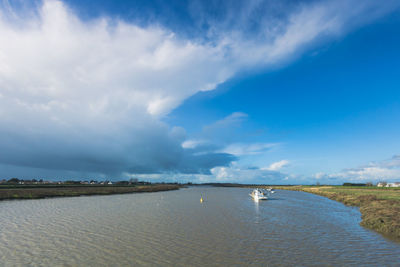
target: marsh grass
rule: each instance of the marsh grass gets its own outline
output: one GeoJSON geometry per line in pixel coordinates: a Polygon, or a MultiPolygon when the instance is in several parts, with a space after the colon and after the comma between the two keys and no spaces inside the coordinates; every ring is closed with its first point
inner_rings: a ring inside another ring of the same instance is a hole
{"type": "Polygon", "coordinates": [[[338,201],[350,206],[359,206],[362,217],[361,225],[390,237],[400,240],[400,188],[359,187],[331,186],[278,186],[277,189],[301,191],[315,194],[327,197],[333,200],[338,201]]]}
{"type": "Polygon", "coordinates": [[[156,184],[152,185],[128,186],[63,186],[55,187],[57,186],[25,187],[27,186],[0,187],[0,200],[21,199],[35,199],[55,197],[68,197],[86,195],[98,195],[121,194],[129,193],[152,192],[174,190],[179,189],[181,186],[174,184],[156,184]]]}

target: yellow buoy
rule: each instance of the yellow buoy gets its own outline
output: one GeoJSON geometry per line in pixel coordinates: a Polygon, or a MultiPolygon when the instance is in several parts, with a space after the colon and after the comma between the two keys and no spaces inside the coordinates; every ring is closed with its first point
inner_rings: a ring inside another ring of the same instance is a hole
{"type": "Polygon", "coordinates": [[[200,201],[200,203],[203,203],[203,198],[201,196],[200,201]]]}

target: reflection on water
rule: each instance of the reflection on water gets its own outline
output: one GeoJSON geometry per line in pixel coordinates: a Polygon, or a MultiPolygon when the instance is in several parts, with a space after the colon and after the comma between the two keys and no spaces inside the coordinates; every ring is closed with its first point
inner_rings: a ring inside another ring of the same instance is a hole
{"type": "Polygon", "coordinates": [[[253,200],[254,204],[255,210],[256,215],[259,215],[259,201],[257,201],[253,200]]]}
{"type": "Polygon", "coordinates": [[[176,191],[153,193],[36,200],[24,201],[0,201],[0,266],[52,266],[56,265],[79,266],[126,266],[149,265],[172,266],[225,266],[229,265],[258,266],[397,266],[400,261],[400,244],[389,241],[377,234],[359,226],[360,218],[359,211],[322,197],[301,192],[279,191],[272,196],[270,200],[255,203],[249,196],[249,189],[197,187],[176,191]],[[205,202],[198,202],[201,196],[205,202]]]}

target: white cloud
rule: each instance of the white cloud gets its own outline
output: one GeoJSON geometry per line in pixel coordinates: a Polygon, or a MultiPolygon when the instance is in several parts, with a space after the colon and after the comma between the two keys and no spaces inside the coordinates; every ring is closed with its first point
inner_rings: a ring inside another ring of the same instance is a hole
{"type": "Polygon", "coordinates": [[[253,183],[262,184],[286,184],[288,179],[284,179],[288,176],[278,171],[264,170],[256,168],[241,168],[238,166],[233,165],[228,167],[216,167],[211,169],[211,173],[215,178],[215,182],[230,182],[245,183],[249,184],[253,183]]]}
{"type": "Polygon", "coordinates": [[[242,112],[233,112],[233,113],[211,124],[204,127],[201,133],[201,138],[185,141],[182,146],[193,148],[200,146],[207,147],[214,143],[213,149],[219,152],[231,154],[237,156],[254,155],[258,155],[268,151],[279,144],[272,143],[260,143],[262,142],[249,143],[237,142],[238,140],[242,140],[244,135],[246,135],[246,130],[243,131],[243,125],[248,119],[248,115],[242,112]]]}
{"type": "Polygon", "coordinates": [[[246,119],[247,121],[248,115],[242,112],[232,112],[234,113],[230,114],[222,119],[215,122],[210,125],[205,126],[203,129],[204,134],[215,135],[216,132],[225,131],[227,130],[230,131],[234,128],[239,128],[246,119]]]}
{"type": "Polygon", "coordinates": [[[287,160],[280,160],[282,161],[275,162],[271,164],[268,168],[265,169],[269,170],[276,171],[281,169],[289,164],[289,161],[287,160]]]}
{"type": "Polygon", "coordinates": [[[339,183],[346,182],[367,182],[390,181],[400,181],[400,155],[394,155],[391,159],[380,161],[371,162],[365,166],[361,166],[357,168],[353,168],[345,169],[339,172],[330,174],[320,173],[315,174],[314,176],[316,179],[339,183]]]}
{"type": "MultiPolygon", "coordinates": [[[[234,163],[229,166],[211,168],[211,173],[212,175],[211,180],[218,182],[232,182],[248,184],[268,184],[272,185],[287,184],[308,184],[309,180],[302,176],[293,174],[289,174],[282,172],[278,170],[271,170],[254,167],[245,167],[234,163]]],[[[206,180],[202,176],[201,179],[206,180]]]]}
{"type": "MultiPolygon", "coordinates": [[[[335,1],[307,6],[291,15],[289,21],[280,23],[281,27],[272,34],[257,31],[254,38],[244,38],[244,34],[237,31],[217,32],[211,40],[190,40],[162,27],[151,25],[143,27],[131,23],[103,18],[92,21],[82,21],[62,1],[44,0],[37,13],[20,14],[11,10],[9,4],[0,11],[0,163],[37,168],[122,173],[154,173],[166,171],[179,172],[204,172],[205,168],[225,165],[234,158],[220,153],[210,155],[207,161],[205,157],[197,158],[182,147],[186,138],[184,130],[170,127],[160,120],[187,98],[200,91],[211,90],[247,67],[274,65],[289,59],[306,45],[311,43],[320,37],[340,34],[348,21],[359,21],[373,10],[375,18],[390,11],[396,6],[381,5],[369,0],[348,10],[339,8],[347,1],[335,1]]],[[[234,113],[213,126],[217,128],[241,122],[247,115],[243,113],[234,113]]],[[[267,148],[268,144],[260,144],[247,148],[236,145],[236,154],[256,153],[267,148]]]]}
{"type": "Polygon", "coordinates": [[[326,174],[323,172],[319,172],[313,175],[313,177],[317,179],[321,179],[326,177],[326,174]]]}
{"type": "Polygon", "coordinates": [[[208,142],[203,140],[198,140],[188,139],[190,140],[186,140],[182,143],[182,147],[188,149],[193,149],[202,144],[204,144],[208,142]]]}
{"type": "Polygon", "coordinates": [[[89,23],[82,22],[60,2],[45,0],[38,19],[26,22],[23,26],[18,27],[5,20],[0,20],[0,73],[2,89],[7,97],[12,97],[34,110],[34,104],[48,105],[53,100],[58,100],[66,105],[67,109],[76,109],[85,111],[92,115],[102,114],[115,115],[137,110],[154,115],[166,114],[184,99],[198,91],[210,89],[210,84],[216,85],[231,76],[232,71],[229,67],[225,67],[226,59],[218,46],[202,45],[186,40],[181,40],[169,31],[155,27],[144,28],[118,21],[116,26],[111,26],[111,22],[104,19],[89,23]]]}
{"type": "Polygon", "coordinates": [[[270,150],[273,147],[277,145],[278,144],[270,143],[251,143],[247,144],[241,143],[232,143],[220,151],[223,152],[231,154],[238,156],[249,155],[255,155],[263,153],[270,150]]]}

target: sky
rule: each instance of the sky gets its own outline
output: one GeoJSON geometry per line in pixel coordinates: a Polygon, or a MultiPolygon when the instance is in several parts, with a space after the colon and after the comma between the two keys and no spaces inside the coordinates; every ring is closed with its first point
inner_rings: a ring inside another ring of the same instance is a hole
{"type": "Polygon", "coordinates": [[[20,177],[24,179],[41,178],[51,180],[94,179],[124,180],[132,178],[158,182],[220,182],[274,184],[333,184],[387,181],[400,181],[400,1],[382,1],[330,0],[178,1],[45,0],[41,1],[0,0],[0,178],[20,177]]]}

